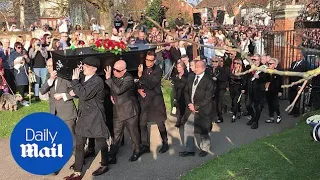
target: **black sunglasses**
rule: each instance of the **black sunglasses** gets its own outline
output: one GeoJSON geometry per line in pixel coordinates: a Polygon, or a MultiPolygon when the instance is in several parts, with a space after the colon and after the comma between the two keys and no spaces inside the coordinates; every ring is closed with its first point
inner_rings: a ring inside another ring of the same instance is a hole
{"type": "Polygon", "coordinates": [[[218,61],[211,61],[214,62],[220,62],[218,61]]]}
{"type": "Polygon", "coordinates": [[[126,69],[120,70],[119,70],[115,68],[113,68],[113,71],[119,72],[119,73],[125,70],[126,69]]]}
{"type": "Polygon", "coordinates": [[[18,45],[17,49],[21,49],[23,47],[19,46],[18,45]]]}

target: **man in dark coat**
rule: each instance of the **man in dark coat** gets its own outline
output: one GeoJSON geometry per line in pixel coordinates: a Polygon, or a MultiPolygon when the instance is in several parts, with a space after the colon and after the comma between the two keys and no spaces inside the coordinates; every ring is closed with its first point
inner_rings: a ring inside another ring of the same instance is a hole
{"type": "MultiPolygon", "coordinates": [[[[279,97],[283,96],[282,95],[282,90],[281,85],[283,84],[283,80],[282,76],[276,74],[272,74],[268,77],[270,77],[269,82],[266,83],[266,98],[268,102],[269,115],[269,119],[268,119],[264,122],[269,123],[273,123],[274,121],[274,112],[276,112],[277,116],[276,123],[280,123],[281,119],[280,112],[279,97]]],[[[278,63],[280,61],[276,60],[278,59],[272,58],[267,62],[269,69],[275,69],[280,70],[279,66],[277,69],[278,63]]]]}
{"type": "Polygon", "coordinates": [[[93,176],[97,176],[103,174],[108,171],[108,153],[107,140],[110,136],[110,133],[105,123],[106,119],[104,104],[105,93],[104,88],[104,83],[102,79],[96,74],[96,72],[100,65],[100,60],[94,57],[88,57],[83,60],[83,73],[86,78],[79,80],[80,69],[78,68],[74,69],[71,83],[74,91],[75,95],[79,97],[79,105],[78,120],[76,124],[75,132],[76,136],[76,149],[75,156],[74,173],[64,179],[71,180],[81,179],[81,174],[84,158],[84,148],[87,138],[95,138],[96,142],[96,145],[101,153],[101,166],[97,170],[92,173],[93,176]]]}
{"type": "MultiPolygon", "coordinates": [[[[296,61],[292,63],[290,69],[288,70],[295,72],[306,72],[307,70],[307,63],[302,54],[299,50],[296,56],[296,61]]],[[[291,104],[294,100],[299,90],[299,86],[303,85],[300,83],[289,88],[289,100],[291,104]]],[[[299,109],[300,101],[300,95],[299,98],[295,104],[294,108],[293,109],[289,114],[294,116],[295,117],[299,117],[300,115],[299,109]]],[[[290,76],[289,79],[289,84],[290,84],[297,81],[301,79],[301,77],[294,76],[290,76]]]]}
{"type": "Polygon", "coordinates": [[[75,125],[77,117],[77,112],[76,107],[74,103],[73,98],[71,95],[74,95],[71,84],[68,80],[63,79],[59,77],[57,77],[57,72],[53,70],[53,63],[51,58],[47,60],[47,68],[50,75],[48,79],[40,89],[41,94],[45,94],[49,92],[49,95],[50,113],[55,115],[61,118],[68,126],[72,134],[74,146],[75,146],[75,125]]]}
{"type": "MultiPolygon", "coordinates": [[[[247,122],[247,125],[251,126],[251,129],[257,129],[258,127],[258,121],[259,121],[262,109],[262,106],[265,94],[265,85],[268,80],[269,75],[261,72],[253,72],[248,74],[247,73],[246,82],[246,94],[247,92],[246,106],[248,110],[248,112],[251,116],[251,120],[247,122]]],[[[260,55],[255,55],[251,57],[251,59],[255,66],[260,66],[260,55]]]]}
{"type": "Polygon", "coordinates": [[[202,61],[197,61],[195,69],[195,76],[189,76],[185,91],[185,97],[187,106],[183,121],[185,122],[184,133],[184,151],[178,154],[183,157],[188,156],[195,156],[195,150],[194,133],[200,134],[201,139],[200,146],[201,151],[199,154],[200,158],[206,156],[210,150],[210,133],[212,126],[212,99],[214,91],[212,79],[209,75],[205,73],[206,66],[206,62],[202,61]]]}
{"type": "Polygon", "coordinates": [[[161,153],[165,153],[169,148],[166,128],[165,123],[167,118],[165,105],[161,88],[161,80],[163,72],[159,67],[155,65],[155,58],[156,54],[152,51],[148,51],[147,54],[145,64],[146,62],[146,68],[144,69],[142,64],[138,67],[139,85],[140,86],[138,91],[139,95],[139,100],[141,108],[140,120],[141,142],[142,145],[141,154],[150,152],[150,148],[148,136],[147,121],[154,121],[157,123],[158,127],[162,140],[163,145],[159,151],[161,153]]]}
{"type": "Polygon", "coordinates": [[[128,131],[132,140],[133,148],[133,154],[129,160],[130,161],[137,161],[140,155],[140,147],[139,149],[140,140],[139,127],[138,122],[139,108],[138,99],[137,101],[134,79],[126,70],[126,64],[124,60],[119,60],[114,64],[113,73],[114,77],[111,77],[111,68],[112,67],[108,66],[105,71],[106,75],[106,84],[110,87],[111,93],[111,101],[113,102],[114,106],[113,105],[114,116],[113,120],[114,136],[113,142],[110,149],[110,153],[109,157],[112,158],[108,161],[113,164],[117,163],[116,162],[116,155],[121,144],[121,140],[123,136],[125,126],[128,131]]]}

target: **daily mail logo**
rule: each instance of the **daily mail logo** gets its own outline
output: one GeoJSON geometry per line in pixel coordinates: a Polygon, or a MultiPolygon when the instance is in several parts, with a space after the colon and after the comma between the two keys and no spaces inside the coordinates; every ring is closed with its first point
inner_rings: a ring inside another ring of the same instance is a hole
{"type": "Polygon", "coordinates": [[[65,122],[56,116],[48,113],[35,113],[27,116],[21,120],[19,122],[15,127],[12,133],[10,141],[10,146],[12,155],[18,165],[26,171],[33,174],[42,175],[48,175],[60,170],[68,161],[72,155],[73,147],[72,135],[68,127],[65,122]]]}

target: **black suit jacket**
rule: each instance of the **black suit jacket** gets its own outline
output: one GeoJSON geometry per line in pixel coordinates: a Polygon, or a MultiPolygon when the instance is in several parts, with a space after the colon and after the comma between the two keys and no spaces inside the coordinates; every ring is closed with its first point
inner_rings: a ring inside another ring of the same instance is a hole
{"type": "Polygon", "coordinates": [[[179,49],[180,48],[171,47],[170,49],[170,53],[172,65],[173,63],[177,63],[177,62],[181,57],[181,53],[179,49]]]}
{"type": "Polygon", "coordinates": [[[76,124],[75,133],[81,137],[96,138],[107,138],[111,135],[106,125],[106,118],[104,106],[105,91],[104,90],[104,82],[99,76],[95,74],[84,83],[84,79],[77,80],[73,80],[71,82],[74,92],[79,98],[79,103],[78,110],[79,108],[78,116],[78,120],[76,124]]]}
{"type": "MultiPolygon", "coordinates": [[[[303,60],[300,62],[301,63],[298,62],[296,61],[291,64],[290,70],[289,68],[290,71],[299,72],[305,72],[309,69],[307,69],[307,64],[306,60],[303,60]],[[300,64],[296,65],[298,66],[294,67],[296,63],[298,63],[300,64]]],[[[301,77],[294,76],[290,76],[289,79],[289,83],[295,82],[301,79],[301,77]]],[[[299,85],[296,85],[290,88],[296,89],[299,87],[297,86],[301,86],[301,84],[297,84],[299,85]]]]}
{"type": "Polygon", "coordinates": [[[106,84],[110,87],[111,93],[111,97],[112,95],[115,104],[114,105],[114,118],[121,121],[126,120],[139,114],[139,107],[138,102],[136,96],[135,86],[134,79],[127,71],[124,76],[120,78],[113,77],[106,80],[106,84]]]}
{"type": "MultiPolygon", "coordinates": [[[[195,115],[194,128],[195,126],[195,133],[204,134],[206,134],[210,132],[212,127],[212,109],[213,111],[212,104],[212,98],[214,94],[212,80],[211,76],[205,73],[201,80],[198,83],[194,96],[194,104],[196,111],[198,111],[195,115]]],[[[193,84],[196,77],[197,76],[190,76],[189,74],[187,85],[185,89],[185,95],[186,105],[192,103],[191,99],[192,91],[193,84]]],[[[191,113],[191,112],[188,107],[186,107],[186,111],[183,120],[182,118],[182,122],[186,122],[189,117],[191,113]]]]}

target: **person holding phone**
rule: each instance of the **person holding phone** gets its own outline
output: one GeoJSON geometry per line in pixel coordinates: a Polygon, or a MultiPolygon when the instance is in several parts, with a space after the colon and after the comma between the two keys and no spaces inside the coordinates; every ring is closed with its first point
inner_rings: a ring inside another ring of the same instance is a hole
{"type": "Polygon", "coordinates": [[[29,50],[30,64],[33,69],[33,70],[36,75],[36,81],[34,89],[35,100],[38,101],[40,100],[39,95],[39,88],[45,83],[47,74],[48,72],[46,66],[46,60],[48,56],[48,54],[46,48],[43,47],[42,48],[40,39],[33,38],[31,41],[31,47],[29,50]]]}

